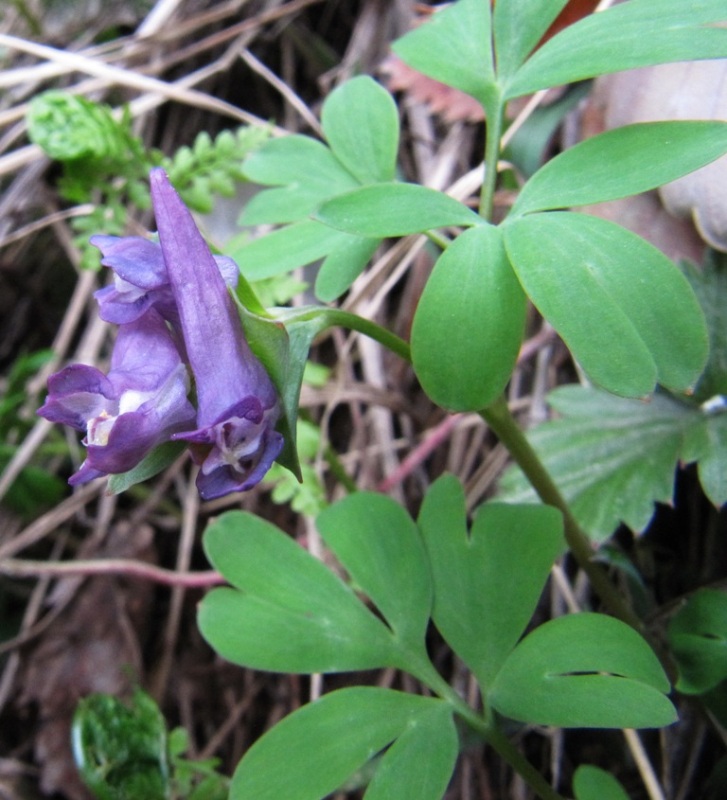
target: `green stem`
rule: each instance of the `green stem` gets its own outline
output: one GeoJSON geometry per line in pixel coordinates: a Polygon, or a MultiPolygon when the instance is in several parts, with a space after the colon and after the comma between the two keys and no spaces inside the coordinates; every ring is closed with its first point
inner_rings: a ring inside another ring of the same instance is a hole
{"type": "Polygon", "coordinates": [[[485,168],[484,179],[480,197],[480,205],[479,212],[482,217],[488,221],[492,219],[497,178],[497,169],[500,152],[500,144],[503,126],[504,112],[504,104],[498,96],[486,107],[487,124],[486,129],[485,158],[485,168]]]}
{"type": "Polygon", "coordinates": [[[324,455],[325,459],[328,464],[331,473],[349,494],[354,493],[358,491],[358,486],[347,473],[337,453],[330,444],[324,449],[324,455]]]}
{"type": "Polygon", "coordinates": [[[501,398],[480,413],[483,418],[503,443],[524,473],[543,502],[560,510],[563,516],[565,538],[571,552],[581,568],[587,575],[593,587],[612,614],[637,630],[642,632],[642,624],[612,583],[600,564],[592,560],[593,551],[589,539],[577,522],[569,506],[511,413],[505,399],[501,398]]]}
{"type": "Polygon", "coordinates": [[[543,800],[564,800],[563,796],[554,790],[541,774],[522,754],[500,730],[497,726],[492,726],[485,738],[486,742],[516,771],[543,800]]]}
{"type": "Polygon", "coordinates": [[[495,719],[486,710],[484,716],[474,711],[439,674],[426,656],[410,653],[404,668],[416,677],[442,699],[449,703],[457,714],[473,729],[476,734],[496,751],[528,784],[543,800],[565,800],[548,783],[540,773],[520,752],[500,730],[495,719]]]}
{"type": "Polygon", "coordinates": [[[407,342],[385,328],[371,321],[352,313],[336,309],[325,309],[326,327],[331,327],[335,325],[357,331],[377,341],[406,361],[411,363],[411,351],[407,342]]]}
{"type": "Polygon", "coordinates": [[[451,242],[447,237],[434,230],[425,231],[425,235],[429,240],[443,251],[445,251],[451,242]]]}

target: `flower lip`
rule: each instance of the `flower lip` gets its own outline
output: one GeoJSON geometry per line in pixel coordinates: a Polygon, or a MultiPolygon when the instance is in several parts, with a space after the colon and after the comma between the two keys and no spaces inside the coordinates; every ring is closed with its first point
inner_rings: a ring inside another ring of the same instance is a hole
{"type": "Polygon", "coordinates": [[[197,485],[203,499],[209,500],[237,491],[244,491],[256,485],[264,476],[280,453],[284,443],[283,437],[273,426],[277,412],[276,408],[264,412],[256,398],[246,398],[215,424],[193,431],[174,434],[172,439],[189,441],[194,460],[201,466],[197,485]]]}
{"type": "Polygon", "coordinates": [[[87,458],[79,471],[68,481],[73,485],[104,475],[122,473],[136,466],[156,445],[169,439],[171,434],[188,426],[195,416],[195,410],[187,398],[189,377],[164,320],[152,308],[135,322],[121,327],[112,356],[111,367],[107,377],[94,367],[72,364],[49,378],[49,395],[38,413],[53,422],[62,422],[86,433],[87,458]]]}

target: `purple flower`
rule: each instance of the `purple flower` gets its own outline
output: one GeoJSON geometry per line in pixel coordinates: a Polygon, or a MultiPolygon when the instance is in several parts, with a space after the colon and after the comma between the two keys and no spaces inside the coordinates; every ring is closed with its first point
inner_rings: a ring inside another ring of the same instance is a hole
{"type": "MultiPolygon", "coordinates": [[[[104,235],[94,235],[89,241],[102,252],[101,264],[112,269],[114,273],[113,283],[95,292],[101,318],[108,322],[119,324],[129,323],[139,318],[148,308],[153,307],[166,319],[176,325],[179,321],[161,248],[158,243],[141,237],[120,237],[104,235]]],[[[233,260],[224,256],[215,256],[214,259],[225,283],[232,288],[236,286],[239,275],[237,266],[233,260]]]]}
{"type": "Polygon", "coordinates": [[[151,191],[162,253],[169,284],[175,303],[187,357],[195,380],[198,404],[196,429],[176,434],[171,438],[189,441],[194,459],[201,467],[197,482],[201,496],[207,500],[250,488],[260,481],[282,449],[284,437],[274,429],[279,413],[277,393],[266,371],[251,351],[244,337],[238,313],[219,268],[189,212],[161,168],[151,171],[151,191]]]}
{"type": "Polygon", "coordinates": [[[134,467],[157,445],[170,439],[172,434],[189,426],[195,415],[195,409],[187,398],[190,379],[165,322],[155,310],[150,309],[132,323],[121,326],[112,355],[109,374],[105,375],[96,368],[78,364],[69,366],[49,378],[49,396],[38,413],[50,421],[68,425],[86,433],[87,458],[78,471],[70,478],[69,483],[73,486],[105,475],[125,472],[134,467]]]}

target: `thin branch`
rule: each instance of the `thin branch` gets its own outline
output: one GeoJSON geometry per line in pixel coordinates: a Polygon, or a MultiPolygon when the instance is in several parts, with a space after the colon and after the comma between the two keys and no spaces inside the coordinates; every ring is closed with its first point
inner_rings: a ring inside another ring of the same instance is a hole
{"type": "Polygon", "coordinates": [[[225,583],[225,579],[217,571],[189,572],[179,572],[132,559],[119,558],[52,562],[11,558],[0,560],[0,574],[15,577],[81,577],[105,575],[126,577],[150,581],[172,587],[195,588],[204,588],[216,586],[225,583]]]}

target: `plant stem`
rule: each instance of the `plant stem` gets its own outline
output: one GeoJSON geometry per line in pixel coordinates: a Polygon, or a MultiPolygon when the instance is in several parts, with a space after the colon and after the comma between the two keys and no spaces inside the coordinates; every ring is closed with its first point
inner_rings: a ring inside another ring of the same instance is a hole
{"type": "Polygon", "coordinates": [[[426,685],[443,700],[449,703],[457,714],[474,730],[476,734],[496,751],[526,782],[543,800],[565,800],[548,783],[540,773],[520,752],[500,730],[496,721],[487,711],[482,715],[473,710],[439,674],[426,656],[411,652],[407,663],[401,667],[409,672],[426,685]]]}
{"type": "Polygon", "coordinates": [[[507,448],[543,502],[560,510],[563,516],[565,538],[570,550],[581,568],[587,575],[593,587],[609,610],[614,616],[641,632],[643,627],[641,622],[624,600],[601,566],[592,559],[593,552],[589,539],[576,520],[568,504],[511,413],[504,396],[479,413],[507,448]]]}
{"type": "Polygon", "coordinates": [[[494,724],[489,730],[485,740],[529,785],[543,800],[564,800],[563,796],[554,790],[541,774],[494,724]]]}
{"type": "Polygon", "coordinates": [[[487,222],[492,220],[498,166],[505,105],[498,96],[486,106],[486,118],[485,169],[484,179],[480,197],[480,204],[479,213],[487,222]]]}
{"type": "Polygon", "coordinates": [[[324,455],[325,459],[328,464],[331,473],[349,494],[354,493],[358,490],[358,486],[347,473],[335,449],[329,444],[324,451],[324,455]]]}
{"type": "Polygon", "coordinates": [[[325,309],[326,328],[336,325],[357,331],[377,341],[411,364],[411,351],[407,342],[385,328],[369,320],[352,313],[336,309],[325,309]]]}

